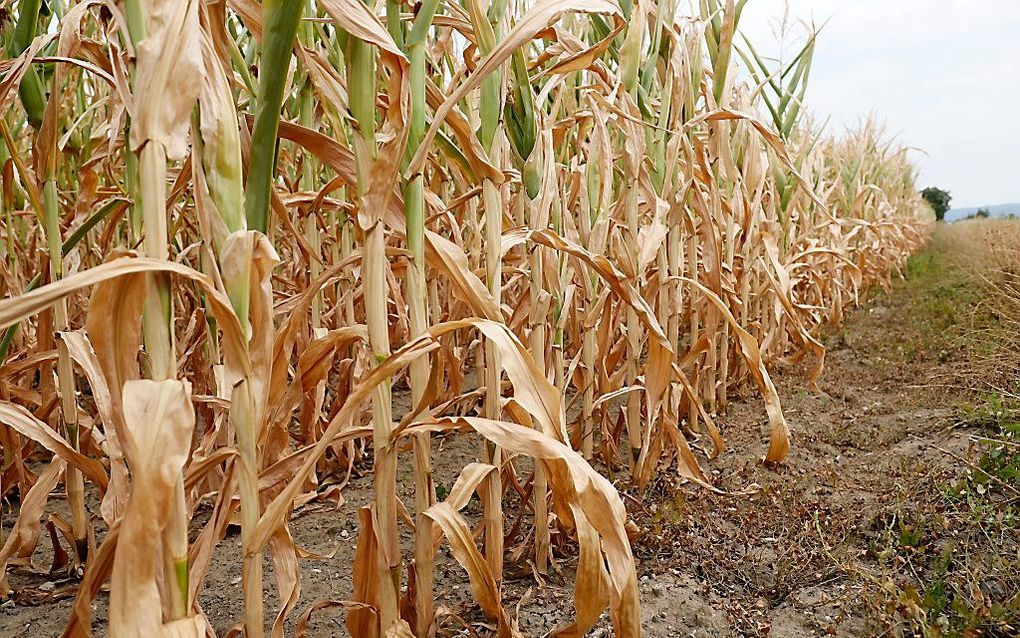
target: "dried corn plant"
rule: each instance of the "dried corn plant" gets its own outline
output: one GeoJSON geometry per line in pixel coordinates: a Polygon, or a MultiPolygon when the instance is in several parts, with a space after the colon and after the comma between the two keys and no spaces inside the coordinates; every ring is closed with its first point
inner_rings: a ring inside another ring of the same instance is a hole
{"type": "Polygon", "coordinates": [[[558,635],[584,635],[607,608],[618,636],[640,635],[639,604],[623,501],[604,473],[621,473],[639,487],[668,471],[711,489],[704,467],[727,445],[713,418],[734,394],[758,393],[768,417],[766,462],[781,462],[792,442],[771,374],[806,357],[817,376],[824,352],[814,333],[839,319],[869,286],[884,284],[926,237],[929,228],[906,153],[872,124],[834,139],[801,114],[816,35],[810,32],[794,61],[775,69],[736,38],[744,0],[702,0],[691,17],[671,2],[596,0],[362,2],[358,0],[82,0],[68,4],[0,3],[5,61],[0,64],[2,247],[0,321],[0,494],[21,504],[0,552],[0,594],[8,595],[7,569],[32,569],[43,517],[49,516],[72,552],[62,567],[82,579],[65,636],[90,636],[92,601],[110,583],[110,636],[198,636],[212,633],[198,600],[205,577],[231,526],[239,526],[244,602],[237,615],[248,637],[280,636],[300,594],[299,551],[290,533],[291,514],[361,466],[373,469],[374,501],[362,510],[347,628],[356,636],[436,635],[433,559],[444,542],[466,572],[476,601],[500,636],[520,635],[503,595],[504,560],[530,553],[537,572],[548,570],[551,534],[573,539],[578,551],[574,623],[558,635]],[[478,461],[465,466],[445,499],[437,499],[430,440],[445,431],[478,438],[478,461]],[[401,454],[413,455],[414,503],[399,501],[396,470],[401,454]],[[263,556],[272,558],[280,607],[270,619],[264,607],[263,556]],[[415,539],[410,549],[398,541],[404,508],[415,539]],[[528,534],[503,529],[508,516],[530,521],[528,534]],[[475,523],[462,512],[475,493],[483,509],[475,523]],[[61,484],[70,521],[50,506],[61,484]],[[411,409],[394,413],[394,393],[409,394],[411,409]],[[201,504],[213,512],[201,525],[193,515],[201,504]]]}

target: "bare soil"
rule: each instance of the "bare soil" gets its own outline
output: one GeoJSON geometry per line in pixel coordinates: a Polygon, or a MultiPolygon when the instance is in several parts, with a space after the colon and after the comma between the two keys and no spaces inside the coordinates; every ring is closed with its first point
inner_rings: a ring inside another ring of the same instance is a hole
{"type": "MultiPolygon", "coordinates": [[[[775,375],[794,439],[790,457],[777,468],[764,467],[766,421],[760,399],[735,400],[719,420],[730,450],[706,465],[719,488],[740,496],[713,495],[664,472],[643,496],[628,491],[625,504],[642,532],[636,545],[645,633],[654,637],[768,636],[773,638],[902,635],[912,614],[924,613],[920,592],[929,580],[930,556],[946,550],[946,537],[975,549],[967,560],[979,561],[1004,550],[983,545],[979,533],[948,515],[942,489],[968,470],[976,431],[957,422],[965,396],[952,388],[953,371],[967,354],[931,331],[946,332],[960,317],[925,314],[931,283],[922,278],[897,280],[890,291],[878,293],[826,335],[828,356],[817,390],[812,390],[800,370],[777,370],[775,375]],[[902,539],[916,524],[924,528],[917,543],[902,539]]],[[[371,476],[357,476],[343,491],[343,504],[317,503],[298,510],[290,526],[297,545],[324,558],[302,560],[301,601],[287,624],[287,635],[293,635],[295,622],[316,601],[351,597],[351,569],[357,538],[357,508],[371,500],[371,476]]],[[[566,542],[558,568],[539,584],[528,566],[508,566],[506,599],[525,636],[546,635],[571,619],[573,562],[566,542]]],[[[11,573],[11,583],[22,595],[0,607],[0,637],[59,636],[73,605],[73,584],[55,582],[45,574],[11,573]]],[[[219,636],[240,621],[241,597],[238,535],[232,532],[222,544],[199,598],[219,636]]],[[[473,603],[465,574],[444,549],[436,564],[438,604],[445,613],[440,635],[487,635],[486,622],[473,603]]],[[[460,468],[478,456],[478,441],[456,434],[434,442],[438,484],[449,487],[460,468]]],[[[316,611],[309,625],[309,637],[347,636],[341,608],[316,611]]],[[[99,595],[94,612],[95,635],[106,635],[106,594],[99,595]]],[[[272,564],[266,560],[267,610],[274,615],[279,602],[272,591],[272,564]]],[[[410,468],[404,465],[400,488],[406,503],[414,503],[410,468]]],[[[1017,537],[1006,530],[1001,539],[1017,560],[1017,537]]],[[[44,539],[34,562],[49,565],[48,544],[44,539]]],[[[988,597],[1015,598],[1017,592],[988,587],[988,597]]],[[[591,636],[612,635],[606,617],[591,636]]],[[[526,522],[514,542],[528,538],[526,522]]],[[[952,311],[970,312],[964,301],[952,311]]],[[[3,526],[10,530],[9,508],[3,526]]]]}

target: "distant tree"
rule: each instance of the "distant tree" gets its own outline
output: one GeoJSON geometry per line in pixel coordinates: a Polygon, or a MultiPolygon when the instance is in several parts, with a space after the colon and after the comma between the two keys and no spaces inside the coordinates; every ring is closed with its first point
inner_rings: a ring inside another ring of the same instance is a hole
{"type": "Polygon", "coordinates": [[[981,208],[975,213],[975,217],[981,219],[986,219],[990,217],[990,211],[986,208],[981,208]]]}
{"type": "Polygon", "coordinates": [[[935,212],[936,218],[940,222],[944,220],[946,212],[949,210],[952,197],[949,192],[935,187],[927,187],[921,193],[922,197],[926,200],[935,212]]]}

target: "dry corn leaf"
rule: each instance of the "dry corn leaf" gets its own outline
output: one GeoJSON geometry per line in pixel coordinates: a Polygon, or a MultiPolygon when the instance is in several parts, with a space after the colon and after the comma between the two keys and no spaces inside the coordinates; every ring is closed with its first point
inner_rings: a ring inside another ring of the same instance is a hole
{"type": "Polygon", "coordinates": [[[5,401],[0,401],[0,422],[18,432],[27,438],[35,441],[70,465],[79,469],[100,489],[101,493],[106,491],[108,480],[105,469],[101,463],[80,453],[70,446],[65,439],[44,423],[35,418],[30,412],[21,406],[5,401]]]}
{"type": "MultiPolygon", "coordinates": [[[[589,560],[584,563],[591,572],[578,575],[575,587],[580,586],[585,595],[598,598],[606,588],[609,592],[609,604],[616,636],[640,636],[640,617],[635,564],[626,532],[626,511],[616,490],[609,481],[599,474],[576,452],[566,445],[539,431],[516,424],[474,417],[448,417],[436,420],[434,425],[453,428],[469,427],[493,443],[512,453],[530,456],[545,465],[554,503],[564,514],[573,510],[583,518],[572,515],[562,520],[571,521],[579,529],[585,526],[584,534],[597,533],[606,571],[602,571],[589,560]],[[595,584],[600,577],[604,585],[595,584]]],[[[578,621],[589,622],[592,616],[590,606],[583,599],[579,605],[586,615],[578,621]]],[[[484,571],[474,576],[484,581],[484,571]]],[[[407,429],[412,433],[418,425],[407,429]]],[[[575,591],[575,599],[581,594],[575,591]]]]}
{"type": "Polygon", "coordinates": [[[146,4],[146,29],[148,36],[137,45],[135,99],[131,129],[131,147],[136,151],[151,140],[165,147],[167,158],[181,160],[188,153],[187,140],[191,114],[203,83],[194,80],[204,76],[198,12],[199,0],[152,0],[146,4]]]}
{"type": "Polygon", "coordinates": [[[207,627],[203,616],[194,615],[164,623],[160,589],[156,579],[162,578],[162,531],[168,521],[175,480],[182,472],[190,451],[194,420],[189,383],[170,379],[165,381],[133,380],[124,384],[123,403],[125,427],[123,444],[132,479],[132,491],[127,511],[123,517],[111,574],[110,637],[204,637],[207,627]]]}
{"type": "Polygon", "coordinates": [[[0,553],[0,574],[6,574],[7,565],[12,557],[25,558],[30,557],[38,542],[40,531],[40,520],[44,512],[49,495],[63,475],[66,464],[60,457],[55,456],[21,500],[18,516],[13,528],[9,532],[0,553]]]}

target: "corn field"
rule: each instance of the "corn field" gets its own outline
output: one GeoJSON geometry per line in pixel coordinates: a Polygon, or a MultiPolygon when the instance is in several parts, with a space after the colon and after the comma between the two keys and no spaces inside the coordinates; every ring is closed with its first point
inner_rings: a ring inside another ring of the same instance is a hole
{"type": "Polygon", "coordinates": [[[577,556],[572,623],[556,635],[583,637],[607,609],[617,636],[641,636],[637,579],[622,488],[640,489],[665,472],[714,490],[708,469],[727,443],[715,420],[734,396],[758,400],[767,419],[765,463],[782,463],[793,441],[772,378],[799,363],[811,381],[822,372],[824,349],[817,337],[874,286],[886,284],[928,235],[930,212],[919,199],[907,153],[872,123],[834,137],[803,108],[817,38],[808,30],[789,59],[779,62],[760,56],[737,30],[745,0],[701,0],[690,8],[669,0],[436,0],[368,2],[357,0],[1,0],[0,116],[2,184],[0,308],[0,492],[11,521],[0,537],[0,596],[10,596],[10,571],[48,569],[32,563],[46,520],[59,568],[81,579],[64,636],[91,636],[93,603],[108,590],[109,636],[215,636],[198,599],[214,554],[241,562],[243,598],[234,634],[278,637],[299,601],[301,551],[291,535],[292,514],[359,469],[371,472],[375,500],[361,511],[346,623],[351,636],[435,636],[444,622],[435,602],[434,558],[444,544],[465,572],[474,598],[498,637],[520,636],[504,591],[505,561],[532,561],[538,574],[550,570],[550,535],[567,536],[577,556]],[[450,435],[475,439],[478,456],[439,500],[433,474],[433,441],[450,435]],[[402,458],[414,467],[414,502],[398,499],[397,467],[402,458]],[[279,609],[265,608],[267,590],[278,594],[279,609]],[[481,517],[464,511],[477,494],[481,517]],[[272,559],[274,579],[263,576],[264,558],[272,559]]]}

